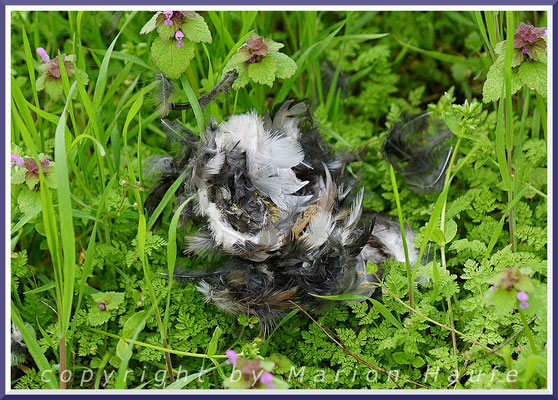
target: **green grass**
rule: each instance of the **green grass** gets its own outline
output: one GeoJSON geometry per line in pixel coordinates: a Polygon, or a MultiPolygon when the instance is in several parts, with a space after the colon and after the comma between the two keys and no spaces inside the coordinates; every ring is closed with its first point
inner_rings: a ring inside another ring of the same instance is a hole
{"type": "Polygon", "coordinates": [[[161,388],[156,371],[166,371],[165,388],[220,388],[231,372],[224,351],[232,348],[245,357],[275,362],[274,376],[287,381],[292,368],[334,375],[344,369],[358,372],[358,378],[289,381],[291,388],[417,388],[416,382],[431,388],[546,388],[546,346],[547,115],[545,94],[529,88],[541,84],[534,75],[515,92],[520,67],[513,67],[513,36],[520,22],[546,26],[545,12],[308,12],[200,11],[212,35],[212,43],[195,43],[194,58],[175,84],[175,102],[189,102],[193,109],[169,114],[201,136],[212,116],[220,122],[232,114],[253,110],[264,113],[289,98],[310,99],[314,121],[328,142],[338,151],[352,150],[360,156],[347,168],[364,186],[366,211],[384,214],[415,230],[420,262],[411,266],[407,247],[404,263],[388,262],[380,287],[381,299],[364,300],[349,294],[329,297],[332,306],[320,313],[294,308],[266,338],[260,338],[258,320],[225,314],[204,300],[193,284],[183,285],[172,281],[175,264],[192,269],[216,265],[220,260],[183,257],[184,237],[198,228],[191,220],[181,224],[179,218],[189,199],[179,198],[183,175],[175,181],[151,216],[142,207],[154,179],[145,172],[152,156],[175,154],[176,146],[167,142],[153,98],[156,88],[150,48],[158,33],[138,34],[151,12],[123,12],[117,21],[113,12],[30,12],[12,13],[11,132],[12,152],[39,162],[45,154],[52,163],[48,169],[39,168],[37,185],[31,190],[13,166],[11,187],[12,317],[27,346],[26,373],[14,366],[12,386],[18,388],[161,388]],[[428,110],[454,133],[453,153],[441,192],[428,195],[413,194],[382,154],[381,147],[389,128],[404,114],[428,110]],[[280,51],[293,59],[297,67],[292,77],[276,79],[271,87],[251,82],[238,91],[230,90],[203,109],[197,101],[220,81],[227,62],[254,32],[284,44],[280,51]],[[41,73],[35,48],[43,46],[51,57],[75,54],[73,71],[60,64],[61,97],[55,101],[35,84],[41,73]],[[517,267],[526,278],[530,307],[521,311],[514,293],[507,297],[491,290],[502,272],[517,267]],[[502,48],[501,91],[496,102],[482,103],[483,85],[502,48]],[[101,314],[92,294],[115,292],[125,296],[116,308],[101,314]],[[371,365],[378,371],[399,370],[404,380],[381,379],[371,383],[364,378],[371,365]],[[522,372],[516,382],[507,382],[504,371],[489,379],[496,364],[522,372]],[[425,370],[441,366],[439,381],[424,383],[425,370]],[[80,374],[85,368],[95,371],[95,378],[80,387],[80,374]],[[65,368],[76,375],[67,383],[60,379],[65,368]],[[175,380],[181,367],[191,372],[186,379],[175,380]],[[473,370],[488,374],[479,380],[469,379],[473,370]],[[116,372],[107,384],[101,371],[116,372]],[[76,80],[76,69],[88,74],[76,80]],[[50,382],[39,379],[45,370],[50,382]],[[460,379],[450,378],[456,368],[460,379]]]}

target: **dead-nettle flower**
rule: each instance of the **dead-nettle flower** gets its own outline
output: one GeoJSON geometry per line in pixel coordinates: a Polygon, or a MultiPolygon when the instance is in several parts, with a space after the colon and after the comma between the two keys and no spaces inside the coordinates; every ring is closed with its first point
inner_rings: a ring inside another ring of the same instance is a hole
{"type": "Polygon", "coordinates": [[[177,48],[184,46],[183,40],[184,36],[184,35],[180,30],[175,33],[175,38],[176,38],[178,42],[177,44],[177,48]]]}
{"type": "MultiPolygon", "coordinates": [[[[60,66],[58,56],[51,60],[47,53],[43,48],[39,47],[37,50],[37,54],[39,54],[44,64],[40,65],[39,69],[44,72],[48,72],[47,79],[60,79],[61,77],[60,66]]],[[[73,63],[74,59],[74,55],[67,56],[63,53],[61,56],[68,77],[72,77],[74,74],[74,65],[73,63]]]]}
{"type": "Polygon", "coordinates": [[[244,54],[247,61],[251,63],[260,62],[263,58],[267,56],[270,51],[270,48],[273,42],[270,40],[256,34],[252,34],[247,40],[245,45],[242,46],[239,50],[240,53],[244,54]]]}
{"type": "Polygon", "coordinates": [[[22,167],[24,166],[24,162],[22,158],[19,155],[15,154],[11,154],[11,166],[16,165],[20,167],[22,167]]]}
{"type": "Polygon", "coordinates": [[[47,63],[50,62],[50,58],[43,47],[38,47],[36,51],[41,57],[43,63],[47,63]]]}
{"type": "MultiPolygon", "coordinates": [[[[12,173],[12,183],[16,182],[21,183],[25,182],[29,188],[33,190],[39,184],[39,166],[33,157],[23,157],[23,158],[16,154],[11,154],[11,166],[16,166],[21,169],[15,171],[15,175],[12,173]],[[14,176],[19,176],[19,178],[14,178],[14,176]]],[[[45,154],[41,153],[39,156],[39,160],[43,174],[47,179],[50,171],[51,163],[45,154]]]]}
{"type": "MultiPolygon", "coordinates": [[[[27,171],[25,175],[26,179],[35,178],[39,178],[39,168],[34,158],[27,157],[23,159],[23,166],[27,171]]],[[[48,175],[50,162],[46,157],[40,161],[41,167],[43,174],[48,175]]]]}
{"type": "Polygon", "coordinates": [[[160,15],[162,16],[157,19],[158,25],[164,24],[170,26],[180,27],[186,18],[196,18],[197,14],[193,11],[163,11],[160,15]]]}
{"type": "Polygon", "coordinates": [[[234,350],[230,349],[229,351],[228,349],[225,353],[228,358],[229,359],[225,362],[228,364],[232,364],[234,366],[238,365],[237,364],[238,356],[236,352],[234,350]]]}
{"type": "Polygon", "coordinates": [[[526,293],[522,291],[518,291],[517,294],[517,298],[520,302],[521,303],[520,306],[521,309],[524,309],[529,307],[529,303],[526,301],[530,298],[529,297],[526,293]]]}
{"type": "Polygon", "coordinates": [[[542,38],[547,35],[547,29],[544,27],[536,27],[521,22],[514,36],[514,49],[518,50],[533,60],[542,61],[540,53],[545,51],[547,46],[546,41],[542,38]]]}
{"type": "Polygon", "coordinates": [[[171,19],[173,15],[173,11],[163,11],[163,13],[166,17],[166,18],[163,24],[171,26],[173,25],[173,21],[171,19]]]}

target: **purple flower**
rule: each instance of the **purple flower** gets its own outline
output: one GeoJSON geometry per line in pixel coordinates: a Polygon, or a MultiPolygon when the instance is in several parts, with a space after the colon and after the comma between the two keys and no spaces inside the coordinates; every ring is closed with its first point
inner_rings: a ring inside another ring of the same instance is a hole
{"type": "Polygon", "coordinates": [[[106,308],[105,304],[101,303],[98,305],[99,309],[99,310],[104,311],[106,308]]]}
{"type": "Polygon", "coordinates": [[[266,372],[261,376],[260,381],[261,383],[268,386],[268,388],[274,378],[272,374],[268,372],[266,372]]]}
{"type": "MultiPolygon", "coordinates": [[[[48,71],[48,73],[50,78],[60,79],[61,75],[59,61],[58,56],[51,60],[50,60],[44,64],[40,65],[39,68],[42,71],[48,71]]],[[[66,70],[68,77],[72,77],[74,75],[74,71],[73,56],[66,57],[64,53],[62,56],[62,61],[66,70]]]]}
{"type": "MultiPolygon", "coordinates": [[[[33,178],[39,178],[39,168],[34,158],[26,157],[23,161],[23,167],[27,169],[25,176],[26,179],[33,178]]],[[[49,159],[45,157],[41,162],[41,167],[44,174],[48,174],[49,170],[49,163],[50,165],[49,159]]]]}
{"type": "Polygon", "coordinates": [[[275,388],[275,384],[268,384],[267,387],[269,389],[274,389],[275,388]]]}
{"type": "Polygon", "coordinates": [[[181,31],[177,31],[175,35],[175,37],[178,41],[177,46],[177,48],[184,46],[183,39],[184,35],[181,31]]]}
{"type": "Polygon", "coordinates": [[[234,350],[230,349],[225,352],[225,353],[228,358],[229,359],[225,362],[228,364],[232,364],[234,366],[238,365],[237,364],[238,356],[236,352],[234,350]]]}
{"type": "Polygon", "coordinates": [[[491,287],[493,291],[496,291],[497,289],[498,288],[494,285],[491,287]]]}
{"type": "Polygon", "coordinates": [[[532,25],[528,25],[522,22],[521,22],[514,36],[514,48],[522,48],[528,44],[532,44],[539,38],[545,36],[547,32],[545,27],[536,28],[532,25]]]}
{"type": "Polygon", "coordinates": [[[521,309],[525,309],[529,307],[529,303],[525,302],[521,302],[520,307],[521,309]]]}
{"type": "Polygon", "coordinates": [[[22,158],[19,155],[15,154],[11,154],[11,166],[16,165],[20,167],[22,167],[24,166],[24,162],[22,158]]]}
{"type": "Polygon", "coordinates": [[[518,292],[517,293],[517,297],[520,302],[526,302],[529,298],[529,297],[526,292],[520,291],[518,292]]]}
{"type": "Polygon", "coordinates": [[[50,62],[50,58],[46,52],[44,48],[40,47],[36,49],[37,54],[41,57],[42,61],[42,62],[46,63],[50,62]]]}
{"type": "Polygon", "coordinates": [[[173,21],[171,19],[173,16],[173,11],[163,11],[166,17],[166,19],[164,22],[165,26],[166,25],[172,26],[173,25],[173,21]]]}
{"type": "Polygon", "coordinates": [[[537,28],[532,25],[528,25],[521,22],[514,36],[514,49],[520,49],[523,54],[528,56],[531,60],[542,61],[546,59],[545,54],[547,45],[545,40],[541,37],[546,36],[547,32],[546,28],[542,27],[537,28]]]}
{"type": "Polygon", "coordinates": [[[264,38],[256,34],[254,34],[248,38],[246,42],[246,46],[250,50],[250,54],[257,55],[264,57],[268,54],[269,48],[264,42],[264,38]]]}

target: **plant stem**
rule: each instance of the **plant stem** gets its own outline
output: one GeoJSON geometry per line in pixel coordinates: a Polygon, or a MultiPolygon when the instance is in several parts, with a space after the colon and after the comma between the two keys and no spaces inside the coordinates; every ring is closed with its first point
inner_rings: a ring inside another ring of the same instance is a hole
{"type": "Polygon", "coordinates": [[[122,338],[121,336],[93,328],[87,328],[89,331],[110,337],[118,339],[122,339],[126,341],[126,342],[130,342],[136,345],[160,351],[167,353],[198,358],[204,358],[208,359],[215,358],[227,358],[227,355],[213,355],[209,356],[205,354],[192,353],[188,352],[180,351],[162,347],[153,345],[146,343],[133,340],[129,338],[122,338]]]}
{"type": "Polygon", "coordinates": [[[66,369],[66,361],[67,357],[66,350],[66,338],[64,333],[60,339],[59,343],[60,351],[60,369],[59,373],[60,381],[60,389],[66,389],[66,381],[63,380],[64,373],[66,369]]]}
{"type": "Polygon", "coordinates": [[[519,314],[521,318],[523,324],[525,328],[525,332],[528,339],[530,343],[530,345],[534,354],[538,353],[534,339],[533,334],[529,326],[527,319],[523,310],[519,308],[519,314]]]}
{"type": "Polygon", "coordinates": [[[400,228],[404,251],[406,268],[407,268],[408,286],[409,296],[409,300],[410,308],[414,306],[413,286],[412,271],[410,265],[408,249],[407,243],[405,235],[405,230],[402,213],[395,174],[394,170],[392,165],[390,163],[390,174],[393,191],[395,198],[398,214],[400,228]]]}

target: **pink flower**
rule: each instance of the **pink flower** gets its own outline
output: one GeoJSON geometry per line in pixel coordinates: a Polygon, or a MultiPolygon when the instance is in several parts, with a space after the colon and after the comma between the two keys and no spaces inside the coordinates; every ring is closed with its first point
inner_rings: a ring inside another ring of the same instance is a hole
{"type": "Polygon", "coordinates": [[[523,302],[520,304],[520,308],[523,309],[525,309],[529,307],[529,304],[527,302],[523,302]]]}
{"type": "Polygon", "coordinates": [[[268,388],[274,378],[272,374],[268,372],[266,372],[261,376],[260,381],[261,383],[265,385],[268,385],[268,388]]]}
{"type": "Polygon", "coordinates": [[[173,11],[163,11],[166,17],[166,21],[165,19],[164,23],[166,25],[172,26],[173,25],[173,21],[171,19],[173,15],[173,11]]]}
{"type": "Polygon", "coordinates": [[[22,167],[24,166],[24,162],[22,158],[19,155],[15,154],[11,154],[11,166],[16,165],[20,167],[22,167]]]}
{"type": "Polygon", "coordinates": [[[225,362],[228,364],[232,364],[234,366],[238,365],[237,364],[238,356],[236,352],[234,350],[230,349],[225,352],[225,353],[228,358],[229,359],[225,362]]]}
{"type": "Polygon", "coordinates": [[[524,292],[521,291],[517,292],[517,297],[520,302],[526,302],[529,298],[529,296],[524,292]]]}
{"type": "Polygon", "coordinates": [[[50,62],[50,58],[44,49],[45,48],[40,47],[36,49],[37,54],[41,57],[42,61],[42,62],[46,63],[50,62]]]}
{"type": "Polygon", "coordinates": [[[105,304],[101,303],[100,303],[98,307],[100,309],[98,310],[104,311],[106,308],[105,304]]]}
{"type": "Polygon", "coordinates": [[[177,46],[177,48],[184,46],[183,39],[184,35],[181,31],[177,31],[175,35],[175,37],[178,41],[177,46]]]}

